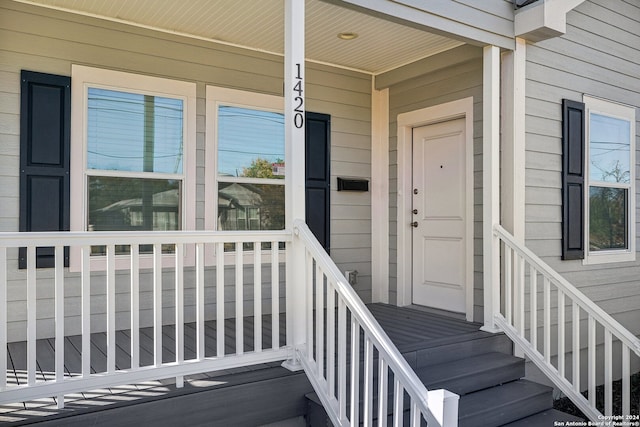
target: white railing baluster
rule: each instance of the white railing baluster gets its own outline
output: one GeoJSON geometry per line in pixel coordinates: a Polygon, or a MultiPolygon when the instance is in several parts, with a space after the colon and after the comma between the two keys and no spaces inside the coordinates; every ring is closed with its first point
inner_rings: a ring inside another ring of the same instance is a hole
{"type": "Polygon", "coordinates": [[[253,265],[254,273],[254,351],[258,352],[262,352],[262,271],[261,248],[261,242],[254,242],[254,267],[253,265]]]}
{"type": "Polygon", "coordinates": [[[154,365],[157,367],[162,365],[163,361],[163,353],[162,338],[163,332],[162,309],[163,294],[162,273],[162,244],[156,243],[153,247],[153,258],[154,262],[153,271],[153,295],[154,301],[153,305],[154,319],[154,365]]]}
{"type": "Polygon", "coordinates": [[[515,256],[516,264],[516,293],[515,297],[516,313],[516,326],[520,334],[524,336],[525,314],[525,260],[520,255],[516,254],[515,256]]]}
{"type": "Polygon", "coordinates": [[[505,316],[508,323],[512,325],[512,290],[512,250],[509,246],[505,246],[505,275],[504,280],[505,302],[504,300],[505,308],[505,316]]]}
{"type": "Polygon", "coordinates": [[[204,360],[205,356],[205,307],[204,286],[205,276],[204,272],[205,268],[205,248],[204,243],[197,243],[195,248],[196,252],[196,360],[204,360]]]}
{"type": "MultiPolygon", "coordinates": [[[[175,245],[175,347],[176,363],[181,364],[184,362],[184,277],[184,248],[183,244],[179,243],[175,245]]],[[[176,376],[176,387],[181,389],[184,385],[184,376],[176,376]]]]}
{"type": "Polygon", "coordinates": [[[360,328],[354,316],[352,314],[351,321],[351,361],[350,370],[351,376],[350,380],[351,388],[351,393],[350,398],[351,408],[350,420],[352,426],[359,424],[359,402],[360,378],[359,374],[360,368],[360,352],[359,348],[360,338],[360,328]]]}
{"type": "Polygon", "coordinates": [[[380,358],[378,364],[379,362],[378,387],[378,423],[379,427],[387,427],[388,397],[388,365],[384,359],[380,358]]]}
{"type": "Polygon", "coordinates": [[[315,344],[314,335],[315,330],[314,327],[314,317],[313,312],[315,314],[313,300],[314,302],[315,288],[314,275],[315,268],[313,259],[310,252],[307,251],[305,261],[306,266],[305,271],[306,276],[305,281],[308,286],[306,296],[307,299],[306,304],[306,310],[309,314],[306,319],[307,321],[307,351],[308,359],[312,361],[316,361],[314,350],[314,342],[315,344]]]}
{"type": "Polygon", "coordinates": [[[131,275],[130,279],[131,291],[130,297],[131,311],[131,326],[130,335],[131,357],[131,369],[134,370],[138,369],[140,365],[140,282],[139,271],[140,267],[139,252],[139,244],[131,244],[130,248],[131,264],[131,275]]]}
{"type": "Polygon", "coordinates": [[[562,290],[558,289],[558,303],[558,352],[557,350],[558,358],[558,372],[561,378],[565,378],[565,356],[566,352],[565,335],[565,301],[564,294],[562,290]]]}
{"type": "Polygon", "coordinates": [[[532,347],[537,349],[537,277],[538,273],[534,266],[530,264],[530,273],[529,271],[530,279],[530,340],[532,347]]]}
{"type": "Polygon", "coordinates": [[[107,315],[107,373],[111,374],[115,372],[116,367],[115,354],[116,356],[115,323],[116,316],[115,297],[115,245],[107,245],[107,266],[106,289],[106,293],[107,305],[106,309],[107,315]]]}
{"type": "Polygon", "coordinates": [[[613,380],[612,349],[612,336],[611,332],[605,329],[604,334],[604,396],[605,402],[604,411],[605,415],[612,415],[613,409],[613,403],[612,386],[613,380]]]}
{"type": "Polygon", "coordinates": [[[596,398],[595,394],[596,382],[596,327],[595,320],[590,314],[588,317],[588,397],[591,404],[595,406],[596,398]]]}
{"type": "Polygon", "coordinates": [[[279,335],[280,328],[279,297],[280,293],[279,272],[279,242],[273,241],[271,243],[271,283],[272,327],[272,349],[276,349],[280,347],[280,333],[279,335]]]}
{"type": "Polygon", "coordinates": [[[236,259],[235,268],[235,295],[236,299],[235,306],[235,322],[236,354],[239,355],[244,354],[244,279],[243,275],[244,269],[244,251],[242,242],[236,242],[235,247],[235,255],[236,259]]]}
{"type": "Polygon", "coordinates": [[[347,415],[346,407],[347,409],[347,373],[346,369],[347,363],[347,331],[346,308],[344,300],[339,297],[338,300],[338,391],[339,413],[339,418],[342,420],[346,419],[347,415]]]}
{"type": "Polygon", "coordinates": [[[36,313],[36,248],[30,245],[27,249],[27,385],[31,386],[35,384],[36,380],[36,372],[37,368],[36,361],[36,324],[37,320],[36,313]]]}
{"type": "Polygon", "coordinates": [[[578,304],[574,301],[572,304],[572,375],[574,391],[579,393],[580,391],[580,313],[578,304]]]}
{"type": "Polygon", "coordinates": [[[216,247],[216,348],[216,353],[217,357],[221,358],[225,356],[225,299],[224,295],[225,287],[225,280],[224,257],[225,255],[223,242],[219,242],[216,247]]]}
{"type": "MultiPolygon", "coordinates": [[[[55,263],[54,272],[55,276],[54,285],[55,315],[54,313],[55,331],[55,381],[61,383],[64,379],[64,341],[65,337],[64,324],[64,246],[55,246],[55,263]]],[[[64,393],[57,396],[56,400],[58,409],[64,408],[64,393]]],[[[4,369],[4,365],[0,365],[0,369],[4,369]]],[[[0,345],[3,350],[6,346],[0,345]]]]}
{"type": "Polygon", "coordinates": [[[393,418],[393,427],[403,427],[403,421],[404,401],[403,403],[404,395],[404,390],[400,382],[396,379],[394,379],[394,389],[393,418]]]}
{"type": "Polygon", "coordinates": [[[81,270],[81,297],[82,301],[81,305],[82,317],[81,315],[82,329],[82,378],[88,378],[91,373],[90,359],[91,335],[90,282],[91,278],[90,267],[90,246],[83,246],[81,249],[81,261],[82,265],[81,270]]]}
{"type": "Polygon", "coordinates": [[[548,278],[545,278],[543,283],[544,301],[544,310],[543,317],[544,315],[543,333],[544,345],[543,343],[545,362],[550,364],[551,344],[551,335],[550,331],[551,319],[551,295],[550,282],[548,278]]]}
{"type": "MultiPolygon", "coordinates": [[[[630,392],[630,351],[628,346],[624,343],[622,343],[622,382],[621,386],[622,390],[622,414],[630,414],[631,403],[630,392]]],[[[640,402],[638,402],[639,406],[640,408],[640,402]]]]}
{"type": "Polygon", "coordinates": [[[410,410],[410,423],[412,427],[418,427],[420,426],[421,416],[420,412],[416,403],[412,402],[410,410]]]}
{"type": "Polygon", "coordinates": [[[326,328],[327,344],[326,342],[327,350],[326,352],[327,356],[326,366],[327,372],[327,382],[328,392],[330,396],[335,396],[335,311],[336,307],[335,302],[335,290],[333,282],[327,280],[327,296],[326,301],[327,323],[326,328]]]}
{"type": "Polygon", "coordinates": [[[315,327],[316,331],[316,342],[315,359],[319,377],[324,378],[324,329],[325,322],[324,321],[324,274],[319,265],[316,263],[315,286],[315,290],[316,306],[315,311],[316,323],[315,327]]]}
{"type": "MultiPolygon", "coordinates": [[[[0,349],[7,349],[7,314],[8,310],[7,299],[7,247],[0,247],[0,349]]],[[[5,390],[7,383],[7,370],[8,366],[7,361],[7,351],[0,351],[0,391],[5,390]]]]}
{"type": "Polygon", "coordinates": [[[364,394],[363,399],[364,403],[363,414],[363,423],[365,427],[370,427],[373,423],[373,371],[373,344],[369,338],[365,333],[364,350],[365,351],[364,358],[364,369],[363,373],[364,377],[364,381],[363,390],[364,394]]]}

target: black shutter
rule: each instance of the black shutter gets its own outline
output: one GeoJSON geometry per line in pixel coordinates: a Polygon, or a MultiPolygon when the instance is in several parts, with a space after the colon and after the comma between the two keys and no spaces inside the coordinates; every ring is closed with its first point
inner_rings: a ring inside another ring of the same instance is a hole
{"type": "MultiPolygon", "coordinates": [[[[31,72],[23,70],[21,74],[20,148],[20,209],[19,232],[38,231],[68,231],[70,202],[69,186],[70,150],[70,85],[71,81],[70,77],[31,72]]],[[[54,248],[39,247],[36,253],[36,264],[38,268],[54,266],[54,248]]],[[[19,267],[26,268],[26,248],[20,248],[19,267]]],[[[65,248],[65,266],[68,266],[68,248],[65,248]]]]}
{"type": "Polygon", "coordinates": [[[306,223],[328,254],[330,250],[330,131],[330,115],[306,112],[306,152],[305,173],[306,177],[305,184],[306,223]]]}
{"type": "Polygon", "coordinates": [[[584,189],[585,141],[585,105],[582,103],[564,99],[562,104],[563,112],[563,130],[562,134],[563,142],[562,199],[563,204],[562,227],[562,260],[583,259],[585,251],[584,244],[584,189]]]}

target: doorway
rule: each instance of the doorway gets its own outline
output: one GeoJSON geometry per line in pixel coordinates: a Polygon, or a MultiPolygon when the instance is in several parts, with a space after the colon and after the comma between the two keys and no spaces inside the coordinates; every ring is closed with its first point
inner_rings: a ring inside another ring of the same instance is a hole
{"type": "Polygon", "coordinates": [[[461,118],[444,122],[413,128],[413,155],[412,168],[413,174],[412,207],[412,257],[413,261],[412,276],[413,303],[426,306],[456,312],[464,313],[466,308],[466,258],[465,254],[466,240],[466,220],[465,119],[461,118]]]}
{"type": "Polygon", "coordinates": [[[400,306],[415,304],[464,313],[467,320],[472,321],[474,309],[473,287],[474,205],[473,174],[474,170],[473,133],[473,97],[462,99],[397,115],[397,212],[396,303],[400,306]],[[414,154],[414,131],[416,141],[414,154]]]}

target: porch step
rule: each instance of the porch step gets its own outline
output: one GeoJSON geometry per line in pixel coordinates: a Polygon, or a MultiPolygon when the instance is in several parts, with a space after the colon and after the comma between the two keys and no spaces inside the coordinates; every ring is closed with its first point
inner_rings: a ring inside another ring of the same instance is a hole
{"type": "Polygon", "coordinates": [[[72,402],[59,411],[51,410],[52,415],[33,417],[25,416],[22,421],[11,422],[11,427],[35,423],[42,427],[124,426],[129,427],[152,426],[156,427],[191,426],[258,426],[303,417],[306,412],[306,402],[304,395],[313,389],[303,371],[293,372],[272,363],[250,368],[236,368],[233,373],[215,373],[198,375],[192,378],[186,377],[184,388],[176,388],[174,384],[167,383],[160,387],[133,391],[130,396],[125,393],[113,396],[101,405],[96,401],[72,402]]]}
{"type": "Polygon", "coordinates": [[[426,366],[415,370],[416,374],[428,389],[437,389],[444,388],[457,394],[462,395],[520,379],[525,375],[525,364],[523,359],[497,352],[492,352],[478,355],[470,359],[462,359],[451,362],[426,366]]]}
{"type": "Polygon", "coordinates": [[[571,415],[554,409],[550,409],[513,422],[506,425],[503,427],[550,427],[557,423],[567,425],[568,421],[584,422],[585,420],[581,418],[571,415]]]}
{"type": "Polygon", "coordinates": [[[508,423],[525,418],[537,413],[550,409],[553,403],[552,398],[552,388],[525,380],[520,380],[468,394],[460,397],[459,406],[459,427],[469,426],[474,427],[479,425],[486,426],[501,426],[508,423]]]}

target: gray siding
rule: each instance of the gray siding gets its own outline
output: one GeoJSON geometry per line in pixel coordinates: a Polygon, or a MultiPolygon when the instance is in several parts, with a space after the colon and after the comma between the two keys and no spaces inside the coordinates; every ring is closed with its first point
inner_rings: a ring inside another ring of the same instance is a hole
{"type": "MultiPolygon", "coordinates": [[[[585,94],[640,107],[640,4],[634,1],[616,0],[591,0],[583,3],[568,14],[567,32],[564,36],[527,46],[526,105],[526,242],[529,247],[600,306],[636,334],[640,334],[640,257],[634,262],[584,266],[581,261],[561,261],[561,172],[562,168],[561,121],[561,100],[565,98],[580,101],[585,94]]],[[[636,125],[636,224],[640,219],[639,201],[640,121],[636,125]]],[[[640,239],[636,235],[636,251],[640,246],[640,239]]],[[[640,120],[640,111],[636,110],[636,118],[640,120]]]]}
{"type": "MultiPolygon", "coordinates": [[[[72,63],[197,82],[197,183],[196,228],[204,229],[205,90],[206,84],[278,95],[282,95],[283,85],[283,57],[153,31],[31,6],[5,0],[0,0],[0,231],[18,231],[19,99],[21,69],[70,76],[72,63]]],[[[356,288],[366,302],[371,298],[370,194],[337,193],[336,176],[370,178],[371,102],[371,76],[364,74],[323,65],[307,64],[307,110],[332,115],[332,184],[331,227],[332,256],[342,270],[358,270],[360,274],[356,288]]],[[[9,300],[10,339],[19,339],[25,320],[24,275],[16,270],[10,271],[9,300]]],[[[38,308],[44,308],[52,302],[51,291],[39,292],[38,308]]],[[[39,335],[44,336],[50,329],[50,313],[44,312],[39,335]]],[[[119,286],[118,297],[126,300],[126,290],[119,286]]],[[[71,300],[78,297],[72,296],[69,302],[71,308],[77,305],[71,300]]],[[[97,302],[97,313],[101,311],[101,304],[97,302]]]]}
{"type": "MultiPolygon", "coordinates": [[[[390,174],[390,196],[390,302],[395,303],[397,296],[397,189],[398,183],[397,156],[397,118],[399,114],[469,97],[473,97],[474,111],[474,236],[474,290],[475,318],[478,319],[482,312],[482,245],[481,241],[482,235],[482,127],[482,60],[478,55],[467,52],[471,58],[459,57],[457,63],[393,85],[389,88],[390,120],[390,174]]],[[[437,54],[429,62],[436,63],[440,60],[437,54]]],[[[403,70],[397,70],[401,74],[403,70]]]]}

